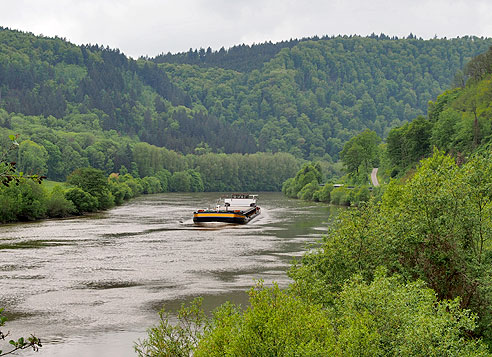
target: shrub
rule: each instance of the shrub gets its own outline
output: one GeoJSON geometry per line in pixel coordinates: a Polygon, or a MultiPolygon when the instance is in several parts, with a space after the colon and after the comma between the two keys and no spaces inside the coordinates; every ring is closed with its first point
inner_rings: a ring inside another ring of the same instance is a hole
{"type": "Polygon", "coordinates": [[[48,198],[47,203],[47,213],[49,217],[66,217],[77,212],[77,210],[73,202],[66,198],[62,188],[59,186],[55,186],[52,191],[48,198]]]}
{"type": "Polygon", "coordinates": [[[160,181],[158,178],[151,176],[147,176],[142,179],[143,193],[146,194],[152,194],[162,192],[162,189],[160,181]]]}
{"type": "Polygon", "coordinates": [[[298,198],[305,200],[311,200],[313,199],[313,195],[319,188],[319,184],[316,182],[311,182],[307,184],[298,192],[297,197],[298,198]]]}
{"type": "Polygon", "coordinates": [[[76,213],[93,212],[97,210],[99,205],[97,198],[77,187],[68,189],[65,193],[65,198],[73,203],[76,209],[76,213]]]}
{"type": "Polygon", "coordinates": [[[318,201],[323,202],[327,202],[328,204],[331,200],[330,194],[334,188],[332,184],[327,183],[316,193],[318,193],[317,196],[318,201]]]}
{"type": "Polygon", "coordinates": [[[16,186],[12,184],[9,188],[13,194],[19,194],[17,220],[35,220],[46,216],[46,194],[42,186],[32,181],[25,181],[16,186]]]}
{"type": "Polygon", "coordinates": [[[133,193],[130,187],[124,182],[120,182],[116,180],[110,180],[109,183],[109,189],[112,194],[114,198],[115,204],[118,205],[122,204],[124,201],[129,199],[133,197],[133,193]]]}
{"type": "Polygon", "coordinates": [[[343,187],[337,187],[332,190],[330,194],[331,198],[331,203],[339,205],[350,205],[349,196],[349,190],[343,187]]]}

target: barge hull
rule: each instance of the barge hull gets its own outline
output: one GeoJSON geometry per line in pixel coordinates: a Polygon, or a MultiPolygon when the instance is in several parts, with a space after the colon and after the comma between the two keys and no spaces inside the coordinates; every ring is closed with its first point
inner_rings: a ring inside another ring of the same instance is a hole
{"type": "Polygon", "coordinates": [[[195,212],[192,220],[196,223],[209,222],[219,222],[241,224],[245,224],[258,215],[260,210],[255,208],[251,208],[249,210],[241,212],[219,211],[213,211],[195,212]]]}

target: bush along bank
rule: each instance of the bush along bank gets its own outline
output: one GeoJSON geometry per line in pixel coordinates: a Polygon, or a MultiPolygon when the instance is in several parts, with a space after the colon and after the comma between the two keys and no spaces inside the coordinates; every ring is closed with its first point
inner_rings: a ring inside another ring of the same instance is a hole
{"type": "Polygon", "coordinates": [[[297,172],[296,176],[285,181],[282,187],[282,192],[287,196],[291,198],[297,198],[310,201],[322,202],[348,206],[353,205],[358,205],[362,202],[366,202],[374,195],[379,193],[379,189],[366,185],[353,186],[329,183],[321,184],[322,179],[321,168],[318,163],[310,163],[305,165],[297,172]]]}
{"type": "Polygon", "coordinates": [[[140,195],[167,192],[194,192],[203,191],[203,184],[200,174],[193,170],[180,171],[172,174],[166,170],[158,171],[155,175],[137,179],[128,173],[114,173],[106,177],[102,170],[91,168],[81,168],[76,170],[67,178],[67,182],[53,185],[39,184],[30,180],[26,180],[7,186],[0,186],[0,222],[4,223],[20,221],[28,221],[46,218],[58,218],[105,210],[120,204],[132,198],[140,195]],[[48,186],[52,186],[51,190],[48,186]]]}

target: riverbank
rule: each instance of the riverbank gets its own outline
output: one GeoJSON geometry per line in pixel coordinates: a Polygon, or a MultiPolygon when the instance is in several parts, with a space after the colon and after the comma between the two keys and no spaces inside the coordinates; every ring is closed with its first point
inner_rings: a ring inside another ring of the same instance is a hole
{"type": "Polygon", "coordinates": [[[170,191],[185,191],[198,192],[203,191],[203,184],[198,173],[192,170],[172,174],[166,170],[161,170],[154,175],[141,178],[135,178],[127,173],[122,175],[114,173],[106,177],[101,170],[90,168],[82,168],[74,171],[68,178],[66,182],[60,183],[49,181],[39,183],[29,180],[22,180],[17,184],[12,184],[8,186],[0,186],[0,223],[7,223],[40,220],[38,219],[72,217],[94,212],[103,211],[122,204],[132,198],[145,194],[161,193],[170,191]]]}

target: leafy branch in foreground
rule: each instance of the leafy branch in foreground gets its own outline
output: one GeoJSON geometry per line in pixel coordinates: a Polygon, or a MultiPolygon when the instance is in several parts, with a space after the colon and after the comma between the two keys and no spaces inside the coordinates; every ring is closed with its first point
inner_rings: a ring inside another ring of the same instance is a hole
{"type": "MultiPolygon", "coordinates": [[[[0,349],[0,356],[4,356],[10,354],[12,354],[17,351],[26,349],[31,347],[34,351],[38,351],[42,345],[41,340],[33,335],[27,338],[21,337],[16,340],[11,339],[9,342],[13,349],[4,352],[4,351],[0,349]]],[[[0,327],[4,326],[7,318],[1,315],[4,309],[0,307],[0,327]]],[[[0,329],[0,340],[5,341],[6,336],[9,336],[10,332],[8,332],[5,334],[0,329]]]]}

